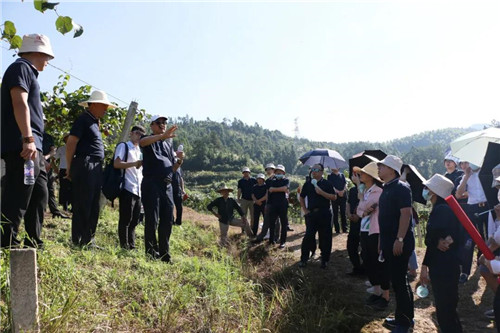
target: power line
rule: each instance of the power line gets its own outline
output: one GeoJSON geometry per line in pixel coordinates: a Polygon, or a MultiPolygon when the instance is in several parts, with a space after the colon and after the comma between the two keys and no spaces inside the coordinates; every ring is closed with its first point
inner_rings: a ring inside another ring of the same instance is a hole
{"type": "MultiPolygon", "coordinates": [[[[96,90],[102,90],[100,89],[94,85],[82,79],[81,79],[73,74],[71,74],[65,70],[62,69],[50,63],[48,63],[48,65],[60,71],[65,74],[66,74],[75,79],[85,84],[90,86],[96,90]]],[[[130,104],[129,103],[107,92],[106,92],[108,96],[112,97],[112,98],[125,104],[126,105],[130,104]]],[[[12,50],[6,47],[2,45],[2,48],[6,50],[12,50]]],[[[13,51],[16,53],[17,55],[17,51],[13,51]]]]}

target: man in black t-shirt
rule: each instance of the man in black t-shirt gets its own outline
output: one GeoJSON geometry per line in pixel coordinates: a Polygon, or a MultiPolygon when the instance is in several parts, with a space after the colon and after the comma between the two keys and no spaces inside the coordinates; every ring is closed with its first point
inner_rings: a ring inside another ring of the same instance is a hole
{"type": "Polygon", "coordinates": [[[167,117],[159,115],[154,115],[151,120],[150,126],[153,134],[148,136],[144,136],[140,141],[140,145],[143,150],[143,179],[141,188],[142,196],[142,200],[145,216],[145,231],[144,233],[146,254],[153,259],[160,259],[165,262],[171,262],[171,258],[169,250],[169,243],[173,222],[173,209],[174,203],[172,187],[172,181],[173,175],[182,164],[184,156],[183,152],[175,152],[169,139],[175,137],[176,124],[167,129],[167,117]],[[158,230],[158,239],[155,235],[158,230]]]}
{"type": "Polygon", "coordinates": [[[301,247],[301,260],[298,266],[305,267],[307,263],[313,242],[315,243],[315,235],[317,231],[319,235],[319,247],[321,251],[321,268],[326,269],[329,261],[332,245],[332,228],[331,221],[330,202],[336,199],[335,191],[332,184],[323,178],[324,169],[322,164],[314,164],[311,169],[311,180],[305,183],[300,194],[300,203],[306,220],[306,232],[303,239],[301,247]],[[308,202],[306,208],[305,200],[306,196],[308,202]]]}
{"type": "Polygon", "coordinates": [[[95,243],[94,238],[97,226],[100,208],[99,204],[102,184],[102,165],[104,157],[104,148],[98,120],[103,117],[107,109],[115,107],[108,100],[107,95],[104,91],[94,90],[88,101],[80,102],[79,105],[87,108],[73,123],[66,145],[67,176],[72,182],[72,205],[73,209],[72,224],[72,241],[75,246],[87,246],[91,248],[98,248],[95,243]]]}
{"type": "Polygon", "coordinates": [[[335,190],[336,195],[336,199],[331,202],[333,214],[333,224],[335,228],[336,233],[340,233],[340,228],[342,228],[342,232],[347,232],[346,206],[346,180],[344,174],[337,169],[331,168],[332,173],[328,175],[327,179],[333,186],[335,190]],[[341,225],[339,225],[339,209],[340,213],[341,225]]]}
{"type": "Polygon", "coordinates": [[[253,219],[252,230],[254,235],[257,235],[259,223],[260,216],[265,217],[265,210],[267,195],[267,187],[265,182],[265,178],[264,174],[258,174],[256,179],[258,183],[254,185],[252,189],[253,208],[254,214],[253,219]]]}
{"type": "MultiPolygon", "coordinates": [[[[250,225],[253,226],[254,216],[254,207],[252,197],[252,188],[257,182],[255,178],[250,176],[250,170],[248,167],[244,167],[242,170],[243,177],[238,181],[238,191],[237,196],[238,202],[243,210],[243,214],[247,217],[249,211],[250,213],[250,225]]],[[[243,228],[241,232],[244,232],[243,228]]]]}
{"type": "Polygon", "coordinates": [[[40,95],[40,89],[37,79],[40,71],[44,70],[48,63],[54,56],[49,40],[45,35],[33,34],[24,36],[22,45],[17,55],[21,57],[8,67],[2,78],[1,91],[1,156],[5,163],[5,181],[2,185],[2,193],[1,210],[2,218],[0,247],[5,248],[22,245],[17,237],[22,218],[24,218],[27,235],[24,241],[24,246],[39,248],[43,246],[43,242],[40,238],[43,221],[43,215],[47,202],[47,179],[42,149],[43,134],[44,130],[42,105],[40,95]],[[34,184],[24,184],[24,162],[29,159],[34,161],[34,184]]]}

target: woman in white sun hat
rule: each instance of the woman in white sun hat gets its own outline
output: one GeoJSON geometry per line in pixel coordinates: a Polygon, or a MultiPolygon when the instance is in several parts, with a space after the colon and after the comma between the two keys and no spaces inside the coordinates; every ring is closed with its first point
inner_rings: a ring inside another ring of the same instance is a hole
{"type": "Polygon", "coordinates": [[[420,282],[423,286],[431,283],[435,301],[437,319],[442,333],[458,333],[463,331],[456,309],[458,304],[458,279],[460,272],[459,240],[460,236],[460,222],[444,199],[450,195],[454,188],[454,184],[444,176],[436,174],[424,183],[423,197],[432,203],[432,209],[428,219],[425,243],[427,247],[421,270],[420,282]]]}

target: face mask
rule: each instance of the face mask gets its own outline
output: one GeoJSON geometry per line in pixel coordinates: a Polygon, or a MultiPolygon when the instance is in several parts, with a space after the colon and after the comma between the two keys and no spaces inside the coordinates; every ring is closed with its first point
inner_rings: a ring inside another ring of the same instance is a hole
{"type": "Polygon", "coordinates": [[[423,200],[429,201],[432,197],[432,193],[431,195],[428,189],[423,189],[422,192],[422,197],[425,199],[423,200]]]}
{"type": "Polygon", "coordinates": [[[362,183],[361,182],[358,186],[358,190],[361,194],[362,193],[365,191],[366,187],[366,185],[362,183]]]}
{"type": "Polygon", "coordinates": [[[284,178],[284,174],[275,174],[275,177],[278,179],[283,179],[284,178]]]}

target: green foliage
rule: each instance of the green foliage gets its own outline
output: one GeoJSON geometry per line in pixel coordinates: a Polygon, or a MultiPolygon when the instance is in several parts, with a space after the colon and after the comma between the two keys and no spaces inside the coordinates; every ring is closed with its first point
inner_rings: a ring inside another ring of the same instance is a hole
{"type": "MultiPolygon", "coordinates": [[[[58,17],[55,22],[56,30],[62,33],[63,35],[73,30],[74,32],[74,38],[81,36],[83,33],[83,27],[77,23],[73,22],[72,18],[68,16],[61,16],[57,13],[56,6],[59,5],[59,2],[55,3],[49,2],[46,0],[35,0],[33,2],[35,10],[45,13],[46,10],[53,10],[58,17]]],[[[6,20],[2,26],[4,29],[0,29],[1,39],[9,43],[11,49],[19,49],[22,45],[22,38],[18,35],[16,35],[16,31],[15,24],[11,21],[6,20]]]]}

